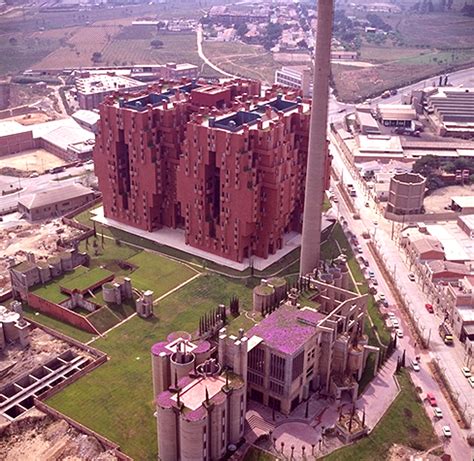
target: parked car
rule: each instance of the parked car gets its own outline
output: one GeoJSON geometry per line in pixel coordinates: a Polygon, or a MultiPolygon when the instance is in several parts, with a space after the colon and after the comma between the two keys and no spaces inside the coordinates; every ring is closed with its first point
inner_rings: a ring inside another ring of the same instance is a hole
{"type": "Polygon", "coordinates": [[[442,427],[442,431],[444,436],[448,438],[450,438],[452,434],[449,426],[446,425],[442,427]]]}
{"type": "Polygon", "coordinates": [[[415,281],[415,275],[413,273],[409,273],[408,276],[409,280],[413,282],[415,281]]]}
{"type": "Polygon", "coordinates": [[[398,329],[396,334],[398,338],[403,338],[404,336],[403,331],[400,329],[398,329]]]}
{"type": "Polygon", "coordinates": [[[429,403],[432,407],[436,407],[437,406],[437,402],[435,397],[434,394],[428,392],[426,397],[429,403]]]}
{"type": "Polygon", "coordinates": [[[434,416],[439,419],[441,419],[443,416],[442,410],[438,407],[434,407],[433,410],[434,416]]]}
{"type": "Polygon", "coordinates": [[[31,173],[29,177],[31,178],[35,178],[39,177],[39,173],[38,172],[35,172],[31,173]]]}
{"type": "Polygon", "coordinates": [[[419,372],[421,368],[420,369],[420,365],[419,363],[416,359],[412,361],[412,367],[414,371],[419,372]]]}
{"type": "Polygon", "coordinates": [[[392,319],[396,318],[396,316],[394,312],[389,312],[388,315],[390,319],[392,319]]]}
{"type": "Polygon", "coordinates": [[[474,388],[474,377],[472,376],[468,378],[468,381],[471,387],[474,388]]]}
{"type": "Polygon", "coordinates": [[[369,269],[368,271],[368,275],[370,278],[374,278],[375,276],[375,275],[374,271],[369,269]]]}
{"type": "Polygon", "coordinates": [[[432,305],[428,303],[426,304],[425,305],[426,310],[430,313],[434,313],[434,310],[432,305]]]}
{"type": "Polygon", "coordinates": [[[461,369],[462,372],[465,377],[467,378],[471,377],[471,372],[469,367],[463,366],[461,369]]]}
{"type": "Polygon", "coordinates": [[[361,245],[357,245],[356,249],[359,254],[362,253],[363,253],[363,249],[361,245]]]}
{"type": "Polygon", "coordinates": [[[379,296],[380,301],[383,301],[381,302],[385,301],[386,297],[385,297],[384,293],[380,293],[379,296]]]}
{"type": "Polygon", "coordinates": [[[376,286],[378,285],[378,283],[377,279],[373,278],[372,280],[372,284],[376,286]]]}

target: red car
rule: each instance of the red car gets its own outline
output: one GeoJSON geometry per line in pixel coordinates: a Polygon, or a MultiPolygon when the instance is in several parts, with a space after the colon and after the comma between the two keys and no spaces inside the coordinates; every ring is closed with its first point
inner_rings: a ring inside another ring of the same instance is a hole
{"type": "Polygon", "coordinates": [[[431,393],[427,393],[427,395],[426,397],[429,402],[429,403],[432,407],[436,407],[437,406],[437,402],[435,396],[431,393]]]}
{"type": "Polygon", "coordinates": [[[425,303],[425,306],[426,310],[430,313],[434,313],[434,310],[432,305],[427,303],[426,305],[425,303]]]}

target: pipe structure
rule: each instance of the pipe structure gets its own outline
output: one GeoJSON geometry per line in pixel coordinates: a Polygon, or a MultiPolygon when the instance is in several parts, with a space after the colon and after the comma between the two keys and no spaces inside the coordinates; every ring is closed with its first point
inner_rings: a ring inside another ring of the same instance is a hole
{"type": "Polygon", "coordinates": [[[324,176],[327,145],[328,103],[329,91],[331,44],[333,20],[333,0],[318,0],[318,14],[315,53],[311,116],[305,189],[300,266],[300,275],[306,275],[319,265],[320,255],[321,226],[324,188],[324,176]]]}

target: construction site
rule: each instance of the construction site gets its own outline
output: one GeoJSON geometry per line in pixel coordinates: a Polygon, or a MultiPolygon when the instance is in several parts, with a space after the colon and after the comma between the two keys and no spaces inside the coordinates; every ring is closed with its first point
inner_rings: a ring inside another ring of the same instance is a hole
{"type": "Polygon", "coordinates": [[[114,454],[115,450],[111,448],[107,448],[95,437],[82,432],[63,419],[57,419],[34,408],[6,427],[0,427],[0,451],[3,455],[2,459],[6,461],[33,461],[42,460],[47,461],[60,460],[112,461],[120,459],[114,454]]]}
{"type": "Polygon", "coordinates": [[[60,218],[43,223],[34,224],[24,223],[20,224],[13,228],[5,229],[0,229],[0,296],[4,293],[9,291],[11,287],[10,278],[8,272],[8,268],[13,259],[18,260],[23,260],[30,251],[37,255],[38,260],[46,259],[64,250],[57,244],[79,236],[83,231],[64,224],[60,218]]]}

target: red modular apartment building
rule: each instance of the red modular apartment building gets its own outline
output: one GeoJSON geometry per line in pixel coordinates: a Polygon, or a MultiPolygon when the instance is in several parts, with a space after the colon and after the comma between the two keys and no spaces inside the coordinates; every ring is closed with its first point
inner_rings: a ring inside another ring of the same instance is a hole
{"type": "MultiPolygon", "coordinates": [[[[310,106],[294,93],[282,95],[270,90],[261,98],[259,81],[236,80],[220,85],[207,85],[194,82],[164,90],[159,87],[150,88],[145,94],[107,99],[100,108],[101,115],[94,154],[95,169],[103,196],[105,216],[150,232],[164,227],[184,228],[186,244],[238,262],[253,255],[264,258],[282,248],[284,234],[291,231],[300,231],[303,202],[310,115],[310,106]]],[[[329,155],[325,168],[317,180],[329,181],[329,155]]]]}

